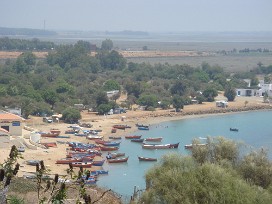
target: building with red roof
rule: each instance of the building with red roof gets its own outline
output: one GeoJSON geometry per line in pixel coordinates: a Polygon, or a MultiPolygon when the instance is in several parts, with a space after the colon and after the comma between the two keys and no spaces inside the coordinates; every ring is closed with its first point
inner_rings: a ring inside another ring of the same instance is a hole
{"type": "MultiPolygon", "coordinates": [[[[21,136],[22,134],[22,121],[25,120],[21,117],[17,115],[10,113],[2,111],[0,111],[0,133],[4,133],[7,134],[17,136],[21,136]]],[[[1,137],[1,134],[0,135],[1,137]]]]}

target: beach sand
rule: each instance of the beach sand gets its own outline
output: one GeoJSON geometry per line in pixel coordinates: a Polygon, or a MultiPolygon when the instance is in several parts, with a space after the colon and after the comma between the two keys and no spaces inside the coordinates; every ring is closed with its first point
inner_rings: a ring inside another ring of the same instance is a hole
{"type": "MultiPolygon", "coordinates": [[[[91,128],[82,128],[85,129],[98,129],[103,131],[99,135],[104,136],[105,141],[110,136],[121,136],[123,137],[137,130],[136,123],[143,124],[154,124],[166,121],[197,117],[203,117],[212,113],[215,114],[224,114],[234,112],[263,108],[270,108],[269,104],[262,103],[263,99],[259,97],[237,97],[235,102],[229,102],[229,107],[225,109],[216,107],[214,102],[199,104],[185,106],[183,111],[179,113],[175,113],[173,109],[169,110],[143,111],[142,110],[130,111],[126,112],[128,113],[103,116],[98,115],[94,113],[83,111],[81,122],[86,123],[90,123],[94,126],[91,128]],[[111,133],[112,126],[116,124],[124,124],[132,127],[125,130],[119,130],[115,133],[111,133]],[[247,104],[245,108],[245,101],[249,101],[247,104]]],[[[19,177],[35,171],[35,166],[29,166],[24,162],[28,160],[43,160],[46,166],[50,169],[52,174],[57,173],[61,175],[66,175],[66,171],[68,165],[55,164],[56,160],[66,157],[66,150],[69,145],[57,143],[57,147],[46,149],[39,148],[36,150],[27,149],[22,154],[24,158],[19,160],[20,166],[19,177]]],[[[52,127],[61,130],[60,135],[68,135],[63,132],[65,132],[71,124],[62,123],[62,122],[49,124],[49,123],[42,122],[42,117],[29,117],[31,118],[25,121],[25,125],[26,125],[40,131],[49,131],[52,127]]],[[[42,138],[41,142],[55,142],[59,141],[66,142],[72,141],[88,143],[95,143],[91,140],[88,140],[84,137],[80,137],[72,135],[68,136],[72,137],[68,139],[60,138],[42,138]]],[[[6,141],[1,145],[0,150],[1,157],[0,158],[0,163],[3,163],[6,158],[8,157],[11,145],[19,138],[17,137],[11,137],[11,141],[6,141]]],[[[24,138],[31,133],[24,129],[22,137],[24,138]]],[[[96,160],[100,160],[105,158],[100,157],[96,157],[96,160]]],[[[224,99],[222,96],[216,99],[219,100],[224,99]]],[[[92,169],[100,169],[101,167],[93,168],[92,169]]]]}

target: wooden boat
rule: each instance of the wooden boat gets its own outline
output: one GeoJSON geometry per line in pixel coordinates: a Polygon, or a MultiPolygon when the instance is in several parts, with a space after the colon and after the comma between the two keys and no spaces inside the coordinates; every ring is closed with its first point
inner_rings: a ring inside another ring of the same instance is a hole
{"type": "Polygon", "coordinates": [[[71,163],[72,167],[76,167],[91,168],[92,166],[92,162],[73,162],[75,163],[71,163]]]}
{"type": "Polygon", "coordinates": [[[109,171],[101,170],[97,170],[95,171],[91,171],[91,174],[99,175],[102,174],[108,174],[109,171]]]}
{"type": "Polygon", "coordinates": [[[67,130],[66,129],[65,134],[74,134],[79,132],[79,130],[67,130]]]}
{"type": "Polygon", "coordinates": [[[102,144],[102,145],[107,142],[111,142],[109,141],[108,141],[100,139],[95,139],[97,140],[94,140],[96,144],[102,144]]]}
{"type": "Polygon", "coordinates": [[[86,139],[93,140],[99,139],[103,139],[103,136],[93,135],[90,135],[86,136],[86,139]]]}
{"type": "Polygon", "coordinates": [[[144,157],[138,156],[139,161],[157,161],[157,158],[144,157]]]}
{"type": "Polygon", "coordinates": [[[61,159],[56,161],[56,164],[66,164],[78,162],[82,162],[84,160],[81,158],[71,158],[69,159],[61,159]]]}
{"type": "Polygon", "coordinates": [[[136,127],[149,127],[149,125],[139,124],[138,123],[134,125],[136,125],[136,127]]]}
{"type": "Polygon", "coordinates": [[[102,161],[94,161],[92,162],[93,166],[102,166],[104,164],[105,160],[100,160],[102,161]]]}
{"type": "Polygon", "coordinates": [[[113,146],[100,146],[100,150],[103,151],[115,151],[119,149],[119,147],[113,146]]]}
{"type": "Polygon", "coordinates": [[[53,128],[51,129],[50,130],[51,133],[56,133],[60,134],[62,132],[58,129],[53,128]]]}
{"type": "Polygon", "coordinates": [[[126,158],[120,158],[112,159],[108,159],[108,162],[111,163],[118,163],[127,162],[129,157],[124,157],[126,158]]]}
{"type": "Polygon", "coordinates": [[[142,144],[142,148],[147,149],[165,149],[178,148],[179,144],[180,143],[170,144],[144,144],[146,143],[142,144]]]}
{"type": "Polygon", "coordinates": [[[139,135],[133,135],[129,136],[125,136],[126,139],[140,139],[141,137],[141,135],[137,136],[139,135]]]}
{"type": "Polygon", "coordinates": [[[119,146],[121,142],[106,142],[102,144],[105,146],[111,146],[112,147],[119,146]]]}
{"type": "Polygon", "coordinates": [[[109,139],[118,140],[123,138],[119,136],[109,136],[109,139]]]}
{"type": "Polygon", "coordinates": [[[116,152],[118,153],[108,153],[108,155],[106,155],[106,158],[109,159],[114,159],[118,157],[125,156],[125,153],[120,153],[116,152]]]}
{"type": "Polygon", "coordinates": [[[239,130],[236,128],[230,128],[230,131],[234,131],[238,132],[239,130]]]}
{"type": "Polygon", "coordinates": [[[126,129],[126,125],[113,125],[113,128],[118,129],[126,130],[124,129],[126,129]]]}
{"type": "Polygon", "coordinates": [[[137,142],[141,143],[145,140],[143,139],[131,139],[132,142],[137,142]]]}
{"type": "Polygon", "coordinates": [[[40,164],[40,160],[27,160],[26,163],[27,165],[36,166],[36,164],[40,164]]]}
{"type": "Polygon", "coordinates": [[[183,146],[186,148],[184,149],[191,149],[195,146],[207,146],[207,144],[191,144],[183,146]]]}
{"type": "Polygon", "coordinates": [[[54,133],[48,132],[46,133],[40,133],[41,137],[55,137],[59,136],[59,133],[54,133]]]}
{"type": "Polygon", "coordinates": [[[164,138],[160,137],[156,137],[158,138],[145,138],[145,141],[158,142],[162,142],[160,141],[164,138]]]}
{"type": "Polygon", "coordinates": [[[89,134],[83,133],[76,133],[74,134],[75,136],[84,137],[88,135],[89,134]]]}
{"type": "Polygon", "coordinates": [[[40,144],[45,146],[46,148],[53,147],[57,147],[57,143],[55,142],[48,142],[46,143],[40,143],[40,144]]]}
{"type": "Polygon", "coordinates": [[[138,126],[138,130],[149,130],[149,127],[140,126],[139,128],[138,126]]]}

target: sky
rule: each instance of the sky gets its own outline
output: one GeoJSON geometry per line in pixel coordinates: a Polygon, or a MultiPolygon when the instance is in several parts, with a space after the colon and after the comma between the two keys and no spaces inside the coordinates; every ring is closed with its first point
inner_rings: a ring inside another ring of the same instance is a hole
{"type": "Polygon", "coordinates": [[[45,29],[50,30],[71,30],[94,31],[121,31],[126,30],[152,32],[249,32],[272,31],[272,0],[0,0],[0,27],[26,28],[43,29],[45,24],[45,29]]]}

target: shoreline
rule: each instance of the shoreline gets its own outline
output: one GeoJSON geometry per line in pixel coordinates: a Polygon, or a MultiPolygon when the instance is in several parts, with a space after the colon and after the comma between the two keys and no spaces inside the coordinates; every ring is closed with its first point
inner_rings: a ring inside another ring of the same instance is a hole
{"type": "MultiPolygon", "coordinates": [[[[99,116],[92,113],[83,113],[83,118],[81,122],[89,122],[94,125],[92,129],[102,129],[101,135],[107,140],[109,136],[119,136],[123,137],[137,131],[136,123],[151,125],[157,124],[169,121],[198,118],[237,113],[258,111],[267,110],[272,110],[272,106],[261,104],[263,105],[253,105],[246,107],[230,107],[225,109],[213,107],[214,108],[203,109],[204,106],[199,109],[196,109],[197,106],[192,105],[191,109],[186,106],[182,112],[170,112],[170,110],[161,110],[152,112],[144,111],[129,111],[125,114],[105,116],[99,116]],[[116,124],[122,124],[131,126],[132,127],[125,130],[119,130],[115,133],[111,133],[112,126],[116,124]],[[122,116],[126,116],[124,120],[121,120],[122,116]]],[[[23,154],[24,159],[19,159],[20,166],[19,176],[22,176],[31,172],[35,172],[35,167],[24,164],[26,160],[34,160],[36,159],[44,161],[46,166],[50,169],[52,173],[58,173],[61,175],[65,175],[65,171],[68,167],[65,165],[59,165],[55,164],[55,161],[65,157],[66,148],[68,148],[68,144],[58,144],[56,148],[43,149],[39,148],[36,150],[27,149],[23,154]]],[[[61,135],[65,135],[64,132],[70,124],[62,123],[52,124],[40,122],[42,118],[38,117],[35,122],[33,120],[27,121],[29,125],[36,129],[48,131],[52,128],[57,128],[62,131],[61,135]]],[[[70,139],[50,138],[41,138],[42,142],[55,142],[60,141],[69,142],[74,141],[88,143],[95,143],[92,140],[88,140],[84,137],[69,135],[70,139]]],[[[5,148],[0,148],[0,152],[2,156],[0,160],[0,164],[9,155],[10,147],[8,144],[5,148]]],[[[23,135],[26,135],[30,133],[29,131],[23,130],[23,135]]],[[[16,137],[11,137],[11,141],[16,140],[16,137]]],[[[100,156],[98,160],[103,159],[100,156]]],[[[102,154],[105,156],[106,153],[102,154]]]]}

